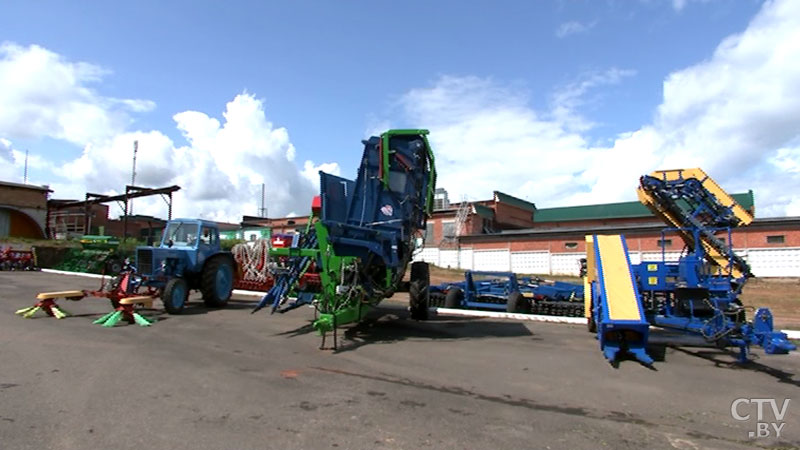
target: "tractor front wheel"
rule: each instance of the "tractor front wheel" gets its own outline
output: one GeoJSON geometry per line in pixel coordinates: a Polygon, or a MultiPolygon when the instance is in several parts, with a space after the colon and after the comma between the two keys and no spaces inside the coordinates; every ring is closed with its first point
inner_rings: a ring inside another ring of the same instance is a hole
{"type": "Polygon", "coordinates": [[[411,268],[409,288],[409,294],[411,318],[417,320],[428,320],[429,291],[430,277],[428,264],[420,261],[412,263],[411,268]]]}
{"type": "Polygon", "coordinates": [[[162,301],[166,311],[170,314],[180,314],[182,311],[188,298],[189,289],[186,281],[181,278],[172,278],[167,283],[162,293],[162,301]]]}
{"type": "Polygon", "coordinates": [[[217,256],[208,261],[205,265],[203,269],[201,281],[201,290],[204,302],[207,307],[216,308],[225,307],[231,295],[233,284],[233,265],[228,258],[217,256]]]}

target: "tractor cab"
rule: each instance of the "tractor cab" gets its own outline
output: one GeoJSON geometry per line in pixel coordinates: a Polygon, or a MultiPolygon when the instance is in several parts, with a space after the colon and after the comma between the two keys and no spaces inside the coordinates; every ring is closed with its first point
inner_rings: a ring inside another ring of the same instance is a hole
{"type": "Polygon", "coordinates": [[[160,248],[186,252],[193,264],[204,261],[208,257],[220,251],[220,242],[218,226],[215,223],[201,220],[191,219],[176,219],[168,223],[163,234],[160,248]],[[196,255],[196,259],[191,257],[196,255]]]}

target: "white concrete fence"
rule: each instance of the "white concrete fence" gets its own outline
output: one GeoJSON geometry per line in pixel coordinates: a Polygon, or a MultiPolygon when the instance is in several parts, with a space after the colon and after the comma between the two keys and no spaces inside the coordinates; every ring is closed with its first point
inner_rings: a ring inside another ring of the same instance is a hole
{"type": "MultiPolygon", "coordinates": [[[[447,250],[434,247],[426,247],[415,256],[415,261],[424,261],[441,267],[468,270],[497,271],[509,271],[520,273],[559,275],[579,275],[580,259],[585,257],[585,253],[552,253],[548,251],[532,251],[512,252],[508,249],[487,249],[475,250],[471,248],[462,248],[458,250],[447,250]]],[[[735,251],[749,263],[754,274],[759,277],[800,277],[800,248],[753,248],[749,249],[739,249],[735,251]]],[[[635,264],[644,261],[661,261],[662,252],[629,251],[631,262],[635,264]]],[[[681,252],[665,252],[666,261],[677,261],[681,252]]]]}

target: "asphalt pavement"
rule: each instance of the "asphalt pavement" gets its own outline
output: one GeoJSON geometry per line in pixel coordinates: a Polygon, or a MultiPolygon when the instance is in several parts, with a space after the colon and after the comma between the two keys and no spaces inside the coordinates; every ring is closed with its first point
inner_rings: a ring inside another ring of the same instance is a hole
{"type": "Polygon", "coordinates": [[[666,347],[665,359],[649,369],[632,360],[612,368],[584,326],[439,316],[425,322],[411,321],[401,300],[386,301],[361,324],[341,330],[339,351],[319,350],[320,339],[308,328],[314,312],[307,307],[272,317],[266,309],[250,315],[255,299],[238,297],[222,310],[205,309],[197,294],[183,315],[169,317],[157,308],[143,313],[160,320],[152,326],[121,325],[109,330],[91,322],[111,309],[108,300],[92,298],[58,302],[74,316],[59,320],[39,315],[34,319],[21,319],[13,311],[34,304],[36,292],[98,288],[99,279],[31,272],[0,272],[0,449],[366,449],[681,448],[790,448],[800,446],[800,354],[773,356],[754,349],[755,362],[737,365],[734,352],[706,347],[666,347]],[[760,421],[755,399],[773,399],[779,410],[789,398],[782,421],[775,418],[770,402],[764,402],[760,421]],[[771,436],[758,438],[759,422],[766,424],[771,436]],[[783,427],[778,439],[774,427],[783,427]]]}

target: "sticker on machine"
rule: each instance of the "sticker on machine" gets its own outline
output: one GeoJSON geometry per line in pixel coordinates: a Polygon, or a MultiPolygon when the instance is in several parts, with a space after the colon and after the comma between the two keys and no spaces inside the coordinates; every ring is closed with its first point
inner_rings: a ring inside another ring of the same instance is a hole
{"type": "Polygon", "coordinates": [[[393,208],[391,205],[387,204],[380,208],[381,213],[386,216],[392,216],[393,214],[393,208]]]}

